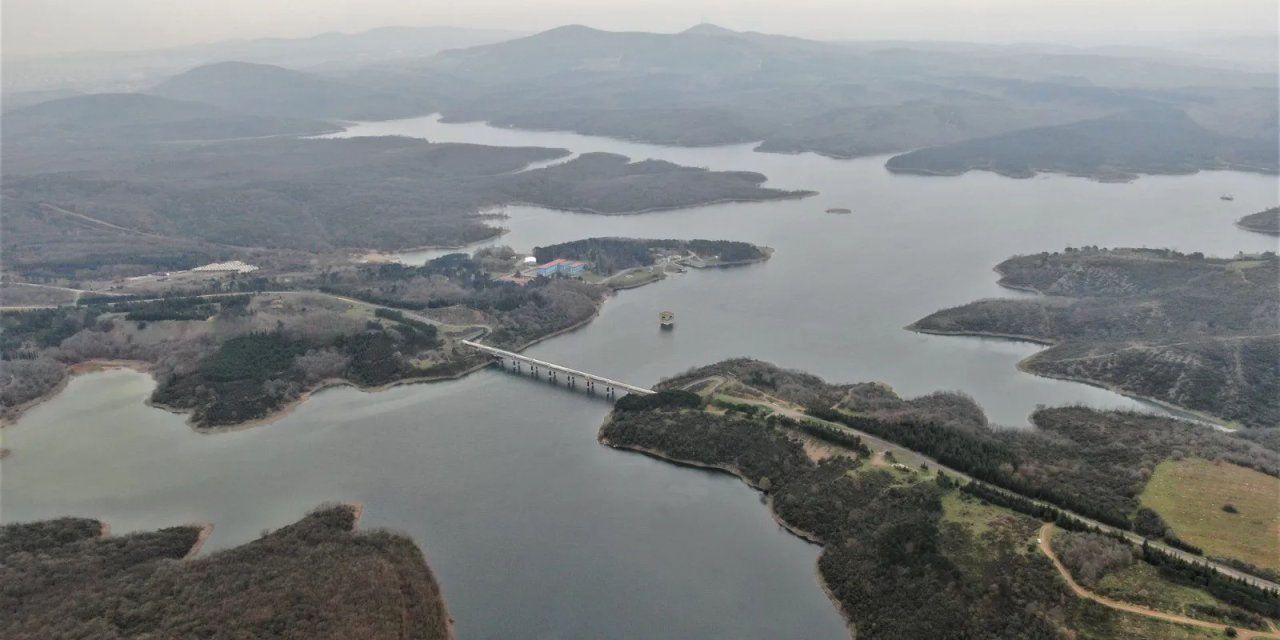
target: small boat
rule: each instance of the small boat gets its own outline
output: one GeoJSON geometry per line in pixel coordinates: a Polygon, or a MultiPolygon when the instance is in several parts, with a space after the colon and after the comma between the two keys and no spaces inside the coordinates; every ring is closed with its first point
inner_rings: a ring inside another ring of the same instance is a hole
{"type": "Polygon", "coordinates": [[[1220,200],[1227,201],[1232,201],[1234,200],[1234,196],[1230,194],[1224,194],[1220,196],[1220,200]]]}
{"type": "Polygon", "coordinates": [[[665,330],[671,330],[674,326],[674,313],[670,311],[662,311],[660,314],[660,327],[665,330]]]}

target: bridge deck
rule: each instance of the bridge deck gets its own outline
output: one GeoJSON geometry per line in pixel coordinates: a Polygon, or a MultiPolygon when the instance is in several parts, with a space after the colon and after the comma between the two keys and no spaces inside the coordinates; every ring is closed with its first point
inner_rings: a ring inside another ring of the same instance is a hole
{"type": "Polygon", "coordinates": [[[606,377],[574,369],[553,363],[540,360],[509,351],[467,340],[460,340],[461,344],[483,351],[502,358],[509,358],[545,368],[550,371],[556,371],[561,373],[595,381],[622,390],[639,395],[650,395],[655,393],[653,390],[610,379],[606,377]]]}

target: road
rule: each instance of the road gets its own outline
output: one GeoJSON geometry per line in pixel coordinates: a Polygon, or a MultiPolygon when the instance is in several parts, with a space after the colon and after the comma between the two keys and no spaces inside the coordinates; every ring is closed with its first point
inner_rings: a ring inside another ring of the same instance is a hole
{"type": "MultiPolygon", "coordinates": [[[[1136,546],[1145,544],[1188,562],[1206,565],[1223,575],[1239,579],[1254,586],[1280,592],[1280,584],[1236,569],[1227,565],[1171,547],[1167,545],[1083,516],[1056,505],[1024,496],[1000,487],[984,483],[996,490],[1055,509],[1104,532],[1118,534],[1136,546]]],[[[902,462],[915,465],[922,463],[964,481],[976,481],[970,475],[943,465],[934,459],[886,440],[841,424],[816,418],[790,406],[778,399],[759,400],[752,398],[740,398],[735,396],[735,400],[764,407],[792,419],[813,421],[858,436],[869,446],[893,453],[895,458],[902,462]]],[[[278,291],[212,293],[185,297],[210,298],[247,294],[260,295],[318,295],[360,306],[386,309],[399,312],[412,319],[439,326],[444,323],[412,312],[367,302],[343,296],[312,290],[286,290],[278,291]]],[[[684,389],[712,380],[716,382],[713,392],[727,381],[721,376],[710,376],[685,384],[684,389]]],[[[128,302],[144,302],[165,300],[164,296],[128,302]]],[[[474,325],[487,333],[491,328],[484,325],[474,325]]],[[[481,336],[470,338],[475,341],[481,336]]]]}
{"type": "MultiPolygon", "coordinates": [[[[1148,539],[1130,531],[1120,529],[1078,514],[1054,504],[1031,498],[989,483],[983,483],[995,490],[1030,501],[1036,504],[1053,508],[1101,531],[1122,536],[1131,543],[1139,546],[1145,543],[1154,548],[1188,562],[1209,566],[1223,575],[1239,579],[1254,586],[1280,592],[1280,584],[1236,569],[1230,566],[1174,548],[1157,541],[1148,539]]],[[[898,461],[915,466],[923,463],[934,469],[965,481],[976,481],[972,476],[941,464],[934,459],[878,437],[841,424],[820,419],[809,415],[777,399],[762,400],[735,396],[735,401],[762,406],[792,419],[812,421],[859,437],[871,448],[892,452],[898,461]]],[[[685,384],[686,389],[713,379],[716,383],[712,390],[717,390],[727,381],[721,376],[710,376],[685,384]]]]}
{"type": "MultiPolygon", "coordinates": [[[[1092,592],[1077,583],[1052,549],[1051,540],[1057,529],[1052,523],[1046,523],[1040,528],[1039,539],[1039,548],[1050,560],[1071,589],[1078,597],[1089,599],[1110,608],[1178,624],[1193,626],[1221,631],[1225,631],[1229,625],[1195,619],[1180,615],[1160,611],[1109,598],[1092,592]]],[[[1236,627],[1239,638],[1250,639],[1280,639],[1280,635],[1270,632],[1248,630],[1236,627]]]]}
{"type": "MultiPolygon", "coordinates": [[[[123,300],[119,302],[104,302],[108,304],[155,302],[180,298],[197,298],[202,299],[246,295],[319,296],[348,303],[357,306],[393,311],[403,314],[404,317],[440,327],[446,324],[414,312],[315,290],[273,290],[271,291],[224,292],[192,295],[123,300]]],[[[22,311],[46,308],[69,307],[75,304],[63,304],[61,305],[0,307],[0,311],[22,311]]],[[[492,330],[488,325],[471,325],[483,330],[485,334],[492,330]]],[[[77,290],[83,293],[99,294],[100,292],[77,290]]],[[[479,339],[482,335],[472,339],[479,339]]],[[[114,293],[106,295],[119,295],[114,293]]]]}

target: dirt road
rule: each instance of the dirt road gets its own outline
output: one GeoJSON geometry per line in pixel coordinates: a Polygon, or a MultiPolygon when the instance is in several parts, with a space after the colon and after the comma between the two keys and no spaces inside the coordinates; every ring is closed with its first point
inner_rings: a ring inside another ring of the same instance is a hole
{"type": "MultiPolygon", "coordinates": [[[[1053,551],[1051,545],[1051,539],[1057,528],[1051,523],[1045,523],[1041,528],[1039,534],[1039,548],[1051,560],[1058,571],[1074,593],[1079,597],[1089,599],[1110,608],[1135,614],[1158,619],[1173,623],[1221,631],[1225,631],[1228,625],[1205,621],[1160,611],[1108,598],[1089,591],[1077,583],[1053,551]]],[[[1237,627],[1238,638],[1247,639],[1280,639],[1280,635],[1272,633],[1242,629],[1237,627]]]]}

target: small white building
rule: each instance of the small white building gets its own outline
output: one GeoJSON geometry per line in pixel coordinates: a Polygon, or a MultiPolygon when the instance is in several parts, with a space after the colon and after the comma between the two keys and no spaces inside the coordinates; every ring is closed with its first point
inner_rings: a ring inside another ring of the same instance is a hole
{"type": "Polygon", "coordinates": [[[532,266],[537,264],[537,258],[533,256],[527,256],[523,258],[523,264],[527,266],[532,266]]]}

